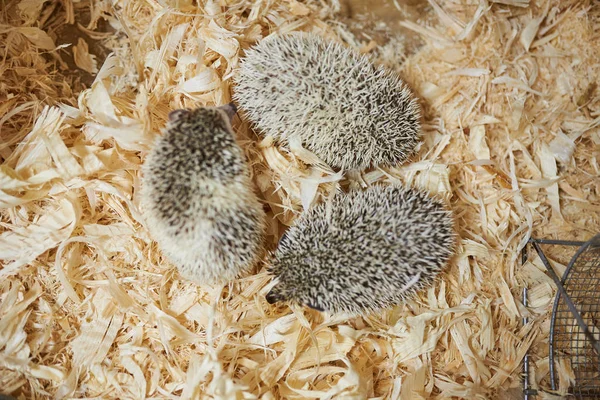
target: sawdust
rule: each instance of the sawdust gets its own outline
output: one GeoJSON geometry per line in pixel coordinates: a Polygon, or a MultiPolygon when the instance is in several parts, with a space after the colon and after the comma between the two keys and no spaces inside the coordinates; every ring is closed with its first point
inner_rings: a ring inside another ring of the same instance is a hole
{"type": "MultiPolygon", "coordinates": [[[[0,158],[0,278],[0,388],[20,398],[263,398],[502,398],[502,390],[520,386],[520,364],[527,350],[532,357],[534,387],[548,387],[548,316],[555,288],[535,257],[521,268],[518,254],[529,236],[585,240],[600,230],[600,98],[595,86],[600,76],[600,11],[593,1],[542,1],[515,0],[430,2],[435,23],[403,20],[402,27],[417,32],[424,44],[416,53],[401,57],[402,38],[392,37],[387,45],[358,39],[337,17],[342,6],[336,1],[252,0],[195,2],[184,0],[110,2],[98,0],[89,5],[90,22],[79,28],[85,40],[57,47],[56,28],[74,22],[73,4],[24,0],[9,5],[0,13],[0,158]],[[329,197],[337,188],[397,180],[425,188],[450,200],[456,215],[461,242],[457,256],[437,284],[410,303],[376,315],[347,320],[287,306],[269,307],[264,298],[271,280],[261,264],[254,273],[221,288],[200,287],[182,280],[162,256],[148,235],[138,209],[140,166],[171,109],[230,102],[230,81],[244,50],[267,35],[307,29],[373,54],[374,58],[397,70],[424,101],[424,143],[410,164],[347,176],[314,164],[314,157],[299,146],[288,151],[253,133],[244,120],[233,123],[253,167],[255,183],[269,207],[271,248],[304,207],[329,197]],[[75,77],[59,72],[65,50],[85,72],[98,71],[91,86],[78,94],[75,77]],[[103,61],[89,53],[88,42],[99,40],[114,52],[103,61]],[[103,18],[116,30],[108,35],[94,31],[103,18]],[[530,287],[530,308],[521,305],[520,287],[530,287]],[[522,328],[521,317],[529,316],[529,323],[522,328]]],[[[561,364],[560,392],[567,391],[572,370],[561,364]]]]}

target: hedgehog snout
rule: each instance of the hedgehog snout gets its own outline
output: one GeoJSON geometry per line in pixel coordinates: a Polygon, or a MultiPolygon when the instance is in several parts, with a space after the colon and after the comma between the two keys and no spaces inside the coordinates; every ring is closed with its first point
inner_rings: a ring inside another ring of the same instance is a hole
{"type": "Polygon", "coordinates": [[[273,288],[266,296],[266,299],[269,304],[273,304],[278,302],[284,300],[283,296],[275,289],[277,288],[273,288]]]}

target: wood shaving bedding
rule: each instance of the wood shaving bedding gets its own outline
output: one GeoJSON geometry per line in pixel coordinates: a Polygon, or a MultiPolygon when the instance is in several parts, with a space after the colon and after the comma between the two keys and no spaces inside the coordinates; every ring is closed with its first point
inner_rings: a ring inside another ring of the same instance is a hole
{"type": "MultiPolygon", "coordinates": [[[[267,398],[504,398],[507,387],[520,387],[520,364],[526,351],[532,356],[533,380],[537,387],[548,387],[548,320],[554,288],[535,256],[522,268],[517,260],[528,236],[583,240],[600,231],[599,94],[592,86],[599,80],[600,11],[593,1],[518,0],[431,2],[436,22],[406,21],[401,24],[421,35],[425,45],[399,65],[397,53],[381,52],[424,101],[424,140],[418,155],[407,165],[343,175],[329,169],[298,143],[288,151],[253,133],[247,123],[238,119],[233,123],[254,172],[254,179],[269,209],[269,245],[272,249],[285,229],[305,207],[327,198],[342,187],[400,181],[444,196],[451,202],[461,239],[458,254],[438,282],[409,303],[381,313],[359,318],[332,317],[297,307],[267,305],[264,296],[271,284],[265,266],[221,288],[201,287],[181,279],[150,238],[138,208],[140,166],[171,109],[227,103],[231,98],[230,80],[245,49],[268,35],[306,29],[376,54],[370,40],[357,39],[338,19],[338,1],[249,0],[189,2],[93,1],[84,34],[95,31],[98,21],[105,17],[116,32],[72,42],[78,67],[90,71],[99,68],[92,86],[76,95],[77,82],[62,72],[61,52],[71,49],[56,46],[55,27],[73,22],[73,3],[41,3],[23,0],[0,11],[0,161],[0,388],[22,398],[267,398]],[[99,39],[114,52],[104,61],[94,59],[85,42],[99,39]],[[530,287],[530,308],[522,307],[520,295],[523,285],[530,287]],[[529,325],[521,327],[522,316],[529,316],[529,325]]],[[[559,365],[560,393],[566,393],[574,374],[567,365],[559,365]]],[[[556,251],[550,257],[564,265],[566,255],[556,251]]]]}

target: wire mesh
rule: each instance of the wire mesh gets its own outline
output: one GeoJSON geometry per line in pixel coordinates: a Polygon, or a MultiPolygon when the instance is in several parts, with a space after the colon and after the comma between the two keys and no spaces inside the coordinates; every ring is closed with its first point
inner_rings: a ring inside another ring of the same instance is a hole
{"type": "MultiPolygon", "coordinates": [[[[582,246],[572,259],[559,283],[563,286],[557,292],[552,313],[550,339],[550,360],[552,388],[557,390],[558,382],[558,368],[575,378],[570,392],[580,399],[600,398],[600,245],[600,235],[598,235],[582,246]]],[[[545,260],[546,268],[552,268],[545,260]]]]}

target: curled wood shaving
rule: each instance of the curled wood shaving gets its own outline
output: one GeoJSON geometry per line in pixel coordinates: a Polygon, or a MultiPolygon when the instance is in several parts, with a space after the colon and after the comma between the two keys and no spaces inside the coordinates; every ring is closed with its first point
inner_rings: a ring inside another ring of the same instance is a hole
{"type": "MultiPolygon", "coordinates": [[[[401,57],[351,33],[338,16],[339,1],[247,0],[232,2],[93,2],[85,40],[101,40],[113,53],[101,62],[92,85],[79,94],[73,79],[59,71],[66,66],[55,45],[56,27],[72,22],[76,10],[70,1],[61,10],[25,0],[12,4],[15,13],[0,13],[0,138],[0,352],[0,387],[23,399],[36,397],[207,398],[273,399],[282,398],[503,398],[505,388],[520,385],[520,364],[526,352],[532,356],[537,387],[548,387],[547,318],[555,289],[535,255],[522,268],[517,261],[528,236],[584,240],[600,230],[597,144],[600,106],[594,83],[600,79],[598,28],[600,17],[589,1],[510,0],[431,2],[437,22],[403,21],[400,25],[421,36],[425,44],[415,53],[401,57]],[[223,104],[231,101],[231,79],[245,50],[263,37],[304,29],[379,55],[382,62],[398,71],[423,100],[423,144],[408,164],[365,171],[335,172],[297,142],[282,148],[237,117],[233,123],[269,217],[269,251],[303,210],[334,195],[338,190],[392,182],[418,186],[446,199],[453,210],[460,239],[456,257],[435,284],[405,304],[377,314],[352,318],[323,315],[306,309],[267,305],[264,296],[271,286],[267,256],[253,272],[221,288],[197,286],[180,278],[149,236],[138,208],[140,167],[173,108],[223,104]],[[116,31],[111,35],[94,31],[104,17],[116,31]],[[523,284],[531,289],[528,309],[519,302],[523,284]],[[520,327],[523,315],[530,316],[527,327],[520,327]]],[[[560,393],[566,393],[574,378],[568,364],[559,364],[560,393]]],[[[95,71],[87,49],[80,40],[76,50],[81,68],[95,71]]],[[[558,273],[564,272],[564,262],[552,259],[558,273]]]]}

